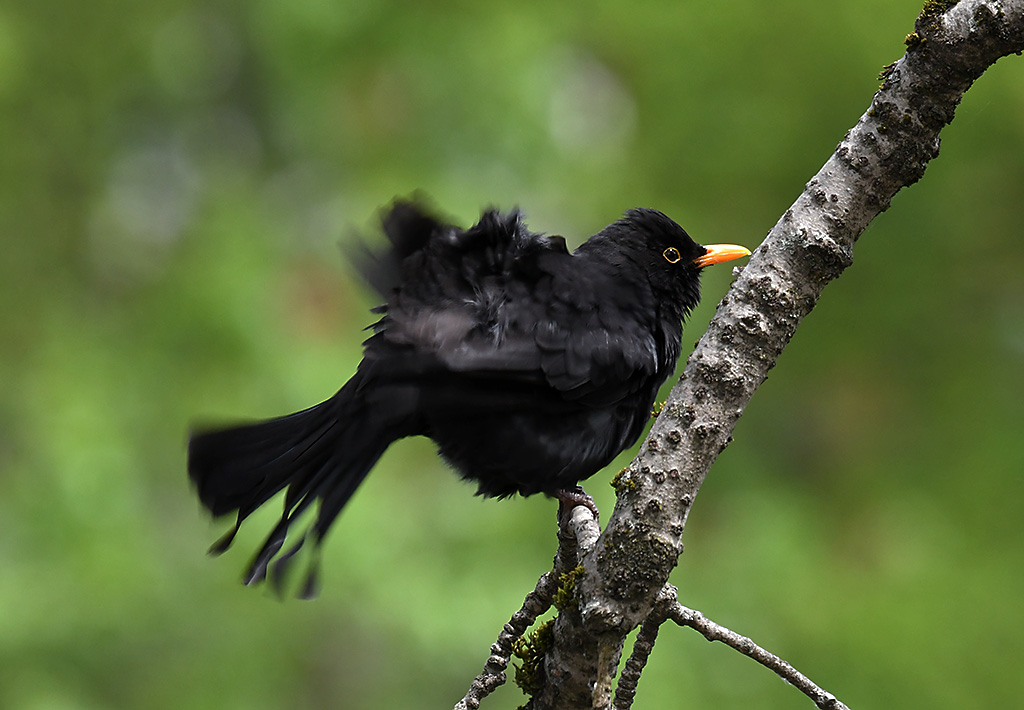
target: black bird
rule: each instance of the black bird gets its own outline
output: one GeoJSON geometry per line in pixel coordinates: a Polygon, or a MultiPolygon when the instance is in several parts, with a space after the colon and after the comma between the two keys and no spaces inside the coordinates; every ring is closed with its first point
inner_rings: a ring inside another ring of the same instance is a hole
{"type": "MultiPolygon", "coordinates": [[[[225,429],[193,432],[189,443],[188,469],[203,504],[215,515],[238,512],[235,527],[210,549],[217,554],[228,548],[243,519],[287,486],[282,518],[254,559],[244,582],[283,578],[287,563],[309,535],[316,547],[359,484],[392,442],[415,434],[432,438],[442,456],[463,478],[476,482],[479,495],[498,498],[543,493],[574,503],[585,495],[576,483],[593,475],[638,439],[648,419],[657,391],[675,367],[680,354],[682,321],[699,302],[701,268],[750,254],[746,248],[729,245],[701,246],[663,212],[634,208],[570,253],[563,238],[528,232],[519,213],[485,212],[477,225],[465,231],[437,219],[415,202],[397,200],[381,219],[391,249],[363,258],[362,273],[385,301],[356,373],[332,398],[289,416],[225,429]],[[293,547],[276,560],[291,523],[315,501],[320,501],[316,520],[293,547]]],[[[302,594],[312,595],[318,566],[315,560],[302,594]]]]}

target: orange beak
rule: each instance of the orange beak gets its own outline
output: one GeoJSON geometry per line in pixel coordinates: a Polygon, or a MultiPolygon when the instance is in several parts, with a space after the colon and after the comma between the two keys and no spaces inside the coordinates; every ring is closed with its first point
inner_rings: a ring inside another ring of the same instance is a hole
{"type": "Polygon", "coordinates": [[[705,245],[706,253],[693,261],[694,264],[699,267],[704,267],[751,255],[751,251],[742,246],[727,244],[705,245]]]}

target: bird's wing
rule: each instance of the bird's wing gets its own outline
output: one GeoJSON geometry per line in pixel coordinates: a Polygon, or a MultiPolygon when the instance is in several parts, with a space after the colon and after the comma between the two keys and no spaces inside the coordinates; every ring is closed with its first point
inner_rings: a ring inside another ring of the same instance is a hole
{"type": "Polygon", "coordinates": [[[658,372],[659,348],[646,307],[653,306],[649,292],[636,293],[637,285],[613,270],[590,269],[569,253],[562,238],[537,235],[525,230],[517,213],[506,215],[488,211],[477,225],[465,231],[432,220],[403,202],[384,220],[393,249],[376,262],[387,265],[388,277],[377,278],[381,290],[391,289],[381,320],[375,326],[376,335],[367,342],[367,357],[378,358],[393,376],[429,376],[447,372],[494,383],[527,384],[552,388],[565,399],[598,406],[613,403],[634,392],[658,372]]]}
{"type": "Polygon", "coordinates": [[[377,311],[384,316],[373,326],[377,336],[367,342],[369,355],[381,355],[388,346],[399,349],[400,360],[418,369],[431,364],[458,372],[497,370],[520,374],[540,371],[539,352],[529,339],[522,336],[537,315],[529,312],[531,300],[544,297],[536,292],[538,285],[551,280],[544,267],[549,260],[570,258],[563,239],[530,233],[516,212],[503,215],[494,210],[486,211],[478,224],[464,231],[430,216],[420,204],[398,201],[383,218],[384,229],[392,247],[380,254],[367,254],[362,263],[364,275],[387,300],[377,311]],[[416,355],[407,358],[409,347],[416,355]]]}
{"type": "Polygon", "coordinates": [[[387,302],[381,310],[391,311],[397,306],[392,299],[400,292],[403,306],[445,306],[453,302],[480,300],[512,271],[522,272],[528,279],[530,270],[537,270],[538,261],[551,254],[568,256],[564,238],[528,232],[518,211],[502,214],[493,209],[486,211],[475,226],[463,230],[434,215],[419,201],[397,200],[382,216],[382,228],[390,243],[388,249],[376,250],[364,245],[361,253],[353,253],[352,257],[365,279],[387,302]]]}
{"type": "MultiPolygon", "coordinates": [[[[391,348],[390,369],[395,376],[400,369],[422,377],[443,373],[455,373],[484,382],[543,386],[557,391],[563,399],[598,406],[614,403],[636,392],[659,373],[659,345],[654,330],[647,321],[615,305],[615,300],[600,298],[607,290],[573,289],[571,299],[563,300],[548,294],[547,300],[538,300],[537,293],[516,295],[523,283],[518,281],[504,289],[507,298],[493,309],[492,318],[482,319],[478,301],[449,302],[444,306],[399,307],[390,310],[378,335],[391,348]],[[396,368],[395,349],[404,353],[400,359],[409,366],[396,368]]],[[[540,281],[540,292],[550,287],[550,276],[540,281]]]]}
{"type": "Polygon", "coordinates": [[[387,249],[374,249],[360,239],[348,253],[368,284],[386,301],[402,283],[402,263],[408,257],[424,249],[433,240],[443,239],[445,234],[455,229],[436,216],[420,202],[405,200],[396,200],[381,216],[381,227],[390,244],[387,249]]]}
{"type": "Polygon", "coordinates": [[[572,277],[556,280],[554,296],[548,306],[549,316],[538,321],[533,337],[541,354],[541,366],[547,381],[567,398],[597,405],[613,403],[636,392],[659,373],[659,346],[651,295],[637,282],[586,271],[573,271],[572,277]]]}

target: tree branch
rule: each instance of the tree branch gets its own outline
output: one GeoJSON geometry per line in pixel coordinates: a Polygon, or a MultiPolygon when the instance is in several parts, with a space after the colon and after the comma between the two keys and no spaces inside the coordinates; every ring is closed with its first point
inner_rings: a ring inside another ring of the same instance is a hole
{"type": "Polygon", "coordinates": [[[712,621],[701,613],[676,602],[669,607],[668,617],[680,625],[692,628],[700,633],[709,641],[720,641],[767,667],[809,697],[820,710],[850,710],[847,706],[841,702],[833,695],[822,689],[784,660],[759,646],[750,639],[712,621]]]}
{"type": "Polygon", "coordinates": [[[667,583],[662,589],[651,612],[641,626],[633,645],[633,650],[622,671],[615,697],[614,710],[629,710],[634,699],[638,682],[655,643],[661,626],[667,620],[673,604],[677,604],[676,589],[667,583]]]}
{"type": "Polygon", "coordinates": [[[485,664],[483,671],[475,678],[465,696],[454,706],[454,710],[476,710],[484,698],[504,683],[506,679],[505,671],[510,661],[513,645],[537,619],[542,614],[550,608],[557,586],[557,575],[552,571],[541,576],[535,588],[527,595],[522,606],[504,626],[496,641],[491,647],[491,654],[485,664]]]}
{"type": "Polygon", "coordinates": [[[655,642],[661,625],[668,619],[699,632],[709,641],[719,641],[757,661],[808,696],[820,710],[850,710],[847,706],[832,695],[818,686],[783,659],[771,653],[747,638],[709,619],[700,612],[684,606],[678,602],[676,587],[667,583],[660,591],[653,609],[643,623],[634,644],[632,654],[624,666],[614,704],[614,710],[630,710],[634,698],[637,683],[655,642]]]}
{"type": "Polygon", "coordinates": [[[546,686],[530,701],[532,710],[610,707],[603,678],[614,672],[626,635],[648,617],[682,550],[681,539],[692,503],[712,463],[727,445],[738,418],[825,287],[851,263],[854,243],[873,218],[886,209],[895,193],[918,180],[938,151],[940,130],[951,121],[963,93],[998,58],[1024,50],[1024,0],[966,0],[956,3],[929,0],[907,39],[908,53],[883,71],[883,83],[868,109],[759,247],[722,302],[635,460],[617,480],[618,501],[607,526],[583,562],[584,574],[576,586],[579,609],[575,614],[559,614],[553,647],[546,659],[546,686]]]}

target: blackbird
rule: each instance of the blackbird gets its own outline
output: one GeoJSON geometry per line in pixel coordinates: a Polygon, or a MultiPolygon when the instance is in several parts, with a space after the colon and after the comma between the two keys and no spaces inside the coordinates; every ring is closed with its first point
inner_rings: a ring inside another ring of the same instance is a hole
{"type": "MultiPolygon", "coordinates": [[[[229,428],[193,431],[188,446],[188,471],[203,504],[216,516],[236,511],[237,523],[210,551],[218,554],[229,547],[243,520],[285,487],[283,516],[255,557],[244,579],[247,585],[270,577],[280,583],[292,557],[309,537],[316,548],[359,484],[393,441],[417,434],[433,439],[441,455],[463,478],[477,483],[479,495],[499,498],[542,493],[573,502],[585,495],[578,485],[639,439],[658,390],[674,368],[680,354],[682,321],[699,302],[701,268],[750,254],[746,248],[730,245],[701,246],[664,213],[650,209],[633,209],[570,253],[563,238],[528,232],[520,212],[485,211],[477,225],[464,231],[434,216],[418,202],[399,200],[383,213],[382,225],[391,247],[382,253],[365,250],[360,266],[365,278],[384,300],[356,372],[336,394],[320,404],[287,416],[229,428]],[[320,502],[316,519],[291,549],[279,556],[290,524],[315,501],[320,502]]],[[[318,565],[315,557],[301,595],[313,595],[318,565]]]]}

